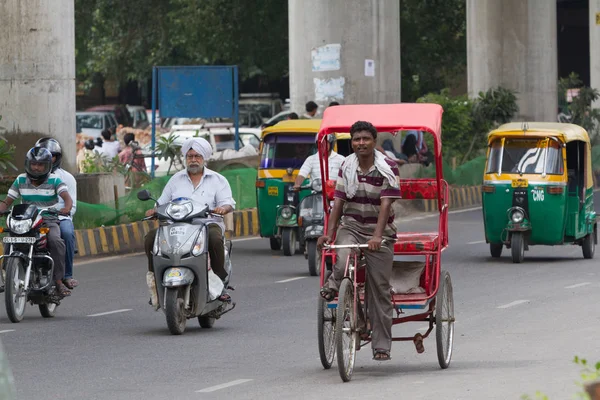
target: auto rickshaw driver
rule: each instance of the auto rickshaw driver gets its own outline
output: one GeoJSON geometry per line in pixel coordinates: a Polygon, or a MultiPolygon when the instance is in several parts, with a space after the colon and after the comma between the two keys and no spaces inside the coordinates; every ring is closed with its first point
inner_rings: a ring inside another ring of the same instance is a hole
{"type": "MultiPolygon", "coordinates": [[[[318,152],[307,158],[300,169],[295,181],[293,189],[298,191],[306,178],[310,176],[311,183],[317,179],[321,179],[319,156],[318,152]]],[[[329,178],[334,180],[337,179],[340,167],[345,159],[346,158],[333,150],[336,142],[336,138],[334,134],[327,135],[328,157],[329,178]]]]}

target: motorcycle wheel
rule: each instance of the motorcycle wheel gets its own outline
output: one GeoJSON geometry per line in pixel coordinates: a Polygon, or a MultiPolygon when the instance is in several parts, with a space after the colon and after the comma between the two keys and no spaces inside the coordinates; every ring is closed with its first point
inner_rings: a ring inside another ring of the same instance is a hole
{"type": "Polygon", "coordinates": [[[53,318],[55,315],[57,306],[54,302],[49,304],[40,304],[39,306],[39,310],[43,318],[53,318]]]}
{"type": "Polygon", "coordinates": [[[296,233],[294,229],[288,228],[284,228],[282,234],[282,238],[283,252],[285,256],[293,256],[296,251],[296,233]]]}
{"type": "Polygon", "coordinates": [[[204,316],[199,316],[198,319],[199,323],[202,328],[212,328],[214,324],[215,320],[215,318],[204,316]]]}
{"type": "Polygon", "coordinates": [[[308,240],[307,243],[308,262],[308,266],[309,272],[311,276],[320,276],[320,265],[321,267],[319,253],[317,249],[317,244],[315,240],[308,240]]]}
{"type": "Polygon", "coordinates": [[[24,316],[26,305],[26,295],[22,293],[24,284],[25,274],[25,267],[22,259],[17,257],[18,258],[10,258],[7,264],[6,273],[6,280],[5,287],[6,291],[5,296],[5,304],[8,316],[12,323],[16,323],[20,322],[24,316]]]}
{"type": "Polygon", "coordinates": [[[177,288],[171,288],[167,290],[165,302],[165,310],[167,325],[171,334],[176,335],[182,334],[185,330],[187,320],[184,311],[184,301],[180,294],[180,290],[177,288]]]}

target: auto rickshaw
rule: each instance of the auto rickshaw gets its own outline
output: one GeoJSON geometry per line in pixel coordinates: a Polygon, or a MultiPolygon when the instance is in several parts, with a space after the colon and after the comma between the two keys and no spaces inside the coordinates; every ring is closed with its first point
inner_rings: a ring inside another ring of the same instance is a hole
{"type": "Polygon", "coordinates": [[[597,237],[597,224],[593,201],[593,183],[591,159],[591,145],[587,131],[578,125],[563,123],[526,122],[504,124],[488,134],[488,152],[482,188],[482,204],[486,241],[489,245],[491,256],[496,258],[500,257],[504,246],[511,249],[512,261],[519,264],[524,260],[524,252],[532,245],[580,245],[585,259],[593,259],[597,237]]]}
{"type": "MultiPolygon", "coordinates": [[[[316,153],[315,137],[321,123],[320,119],[300,119],[282,121],[273,126],[267,128],[263,131],[259,148],[260,160],[256,184],[256,190],[260,237],[269,237],[271,250],[279,250],[283,247],[284,255],[289,256],[294,255],[298,246],[300,253],[304,253],[304,245],[303,230],[299,229],[298,218],[298,206],[305,197],[311,194],[310,186],[298,192],[292,190],[295,180],[302,165],[308,156],[316,153]]],[[[339,134],[337,148],[343,151],[342,155],[347,155],[351,148],[348,134],[339,134]]],[[[303,187],[309,183],[308,179],[303,182],[303,187]]]]}

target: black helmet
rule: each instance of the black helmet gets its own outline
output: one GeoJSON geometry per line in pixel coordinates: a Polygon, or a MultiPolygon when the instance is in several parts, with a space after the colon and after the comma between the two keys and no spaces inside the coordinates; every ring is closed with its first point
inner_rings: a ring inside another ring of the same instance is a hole
{"type": "Polygon", "coordinates": [[[25,162],[25,167],[26,173],[29,178],[34,181],[44,181],[48,177],[52,170],[52,156],[51,152],[47,149],[42,147],[33,147],[27,152],[25,162]],[[44,169],[40,172],[33,171],[31,167],[31,163],[39,163],[44,164],[44,169]]]}
{"type": "Polygon", "coordinates": [[[89,150],[94,150],[95,146],[95,143],[93,139],[89,139],[84,142],[84,144],[85,148],[89,150]]]}
{"type": "Polygon", "coordinates": [[[62,160],[62,150],[59,142],[52,138],[41,138],[36,142],[35,147],[42,147],[48,149],[51,153],[53,157],[56,157],[56,161],[53,164],[52,168],[52,172],[56,172],[56,169],[60,168],[62,160]]]}

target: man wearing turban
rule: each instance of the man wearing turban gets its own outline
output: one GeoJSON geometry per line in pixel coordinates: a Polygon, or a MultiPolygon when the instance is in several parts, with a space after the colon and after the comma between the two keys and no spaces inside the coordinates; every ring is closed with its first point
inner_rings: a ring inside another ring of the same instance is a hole
{"type": "MultiPolygon", "coordinates": [[[[189,198],[199,203],[208,205],[213,213],[224,215],[233,211],[236,204],[232,196],[231,188],[225,177],[220,174],[205,167],[205,163],[209,160],[212,154],[212,148],[209,142],[202,138],[194,137],[186,140],[183,144],[181,150],[185,161],[186,169],[180,171],[171,177],[158,201],[158,205],[163,205],[177,198],[184,197],[189,198]]],[[[212,268],[215,274],[225,282],[227,277],[224,262],[223,224],[209,224],[208,229],[208,250],[212,268]]],[[[157,309],[159,307],[152,261],[152,251],[157,229],[149,231],[145,239],[145,251],[148,257],[148,265],[147,282],[150,289],[152,305],[157,309]]],[[[146,216],[153,216],[156,212],[156,208],[146,211],[146,216]]],[[[229,296],[225,291],[220,299],[224,301],[229,300],[229,296]]]]}

